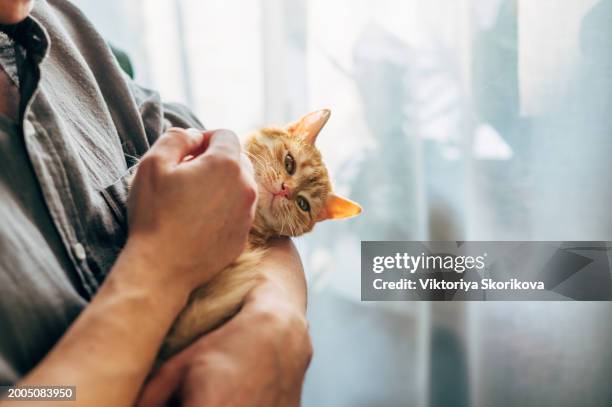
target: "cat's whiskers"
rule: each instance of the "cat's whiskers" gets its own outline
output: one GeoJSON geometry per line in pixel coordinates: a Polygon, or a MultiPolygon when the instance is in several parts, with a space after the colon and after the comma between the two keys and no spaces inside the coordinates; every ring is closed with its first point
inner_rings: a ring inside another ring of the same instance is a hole
{"type": "Polygon", "coordinates": [[[297,235],[297,224],[294,222],[292,222],[292,235],[297,235]]]}
{"type": "Polygon", "coordinates": [[[265,170],[267,166],[267,161],[262,157],[254,154],[248,151],[245,151],[245,152],[251,160],[254,167],[260,170],[261,171],[255,171],[265,174],[266,172],[265,170]]]}
{"type": "Polygon", "coordinates": [[[268,164],[270,161],[268,157],[264,157],[263,155],[250,153],[252,158],[263,168],[265,168],[269,165],[268,164]]]}
{"type": "Polygon", "coordinates": [[[279,230],[281,235],[283,235],[284,228],[285,222],[284,216],[280,216],[281,225],[279,230]]]}
{"type": "Polygon", "coordinates": [[[286,205],[285,208],[285,215],[286,219],[290,232],[291,236],[295,236],[295,232],[293,226],[290,208],[289,209],[289,205],[286,205]]]}
{"type": "Polygon", "coordinates": [[[290,233],[291,236],[295,236],[295,232],[292,221],[291,216],[290,209],[288,205],[286,205],[282,208],[284,208],[284,215],[286,218],[290,233]]]}
{"type": "Polygon", "coordinates": [[[247,150],[244,150],[244,153],[248,155],[250,157],[256,160],[262,158],[261,156],[253,153],[247,150]]]}
{"type": "Polygon", "coordinates": [[[283,235],[283,231],[285,228],[285,214],[283,202],[280,202],[278,205],[279,210],[278,211],[278,218],[280,221],[280,225],[279,234],[283,235]]]}
{"type": "MultiPolygon", "coordinates": [[[[264,183],[268,183],[270,187],[274,188],[274,186],[279,184],[280,173],[275,170],[270,171],[269,169],[270,165],[267,159],[261,155],[255,154],[249,151],[244,151],[252,160],[257,165],[253,165],[260,171],[256,171],[259,175],[264,183]]],[[[263,187],[267,190],[269,188],[263,187]]]]}
{"type": "Polygon", "coordinates": [[[266,168],[267,160],[263,157],[259,155],[252,153],[249,151],[245,151],[246,154],[256,162],[256,164],[257,164],[263,168],[266,168]]]}
{"type": "Polygon", "coordinates": [[[290,213],[289,215],[288,209],[285,208],[283,212],[283,222],[286,223],[288,229],[289,235],[289,236],[293,236],[294,235],[293,230],[291,224],[290,213]]]}

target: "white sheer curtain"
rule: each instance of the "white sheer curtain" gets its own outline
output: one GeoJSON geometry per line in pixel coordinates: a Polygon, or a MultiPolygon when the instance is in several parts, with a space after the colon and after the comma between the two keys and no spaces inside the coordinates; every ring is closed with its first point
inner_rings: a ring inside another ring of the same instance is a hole
{"type": "Polygon", "coordinates": [[[363,217],[351,221],[325,224],[298,242],[310,279],[310,317],[316,353],[305,387],[304,406],[453,406],[576,405],[612,405],[611,312],[610,304],[511,303],[364,303],[360,302],[359,245],[360,240],[612,240],[612,164],[612,114],[612,0],[380,0],[148,0],[78,0],[85,11],[113,44],[131,53],[139,82],[161,91],[164,98],[188,103],[209,128],[228,127],[240,133],[264,124],[286,122],[313,108],[330,107],[334,113],[319,142],[338,189],[364,205],[363,217]]]}

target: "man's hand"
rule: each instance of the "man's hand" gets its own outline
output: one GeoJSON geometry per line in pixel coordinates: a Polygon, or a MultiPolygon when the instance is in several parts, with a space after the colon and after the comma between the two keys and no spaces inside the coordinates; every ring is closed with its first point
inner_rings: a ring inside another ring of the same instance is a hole
{"type": "Polygon", "coordinates": [[[299,406],[303,379],[312,354],[312,348],[304,315],[305,305],[305,289],[299,256],[287,238],[273,244],[268,258],[263,261],[265,279],[249,294],[241,311],[225,325],[202,338],[164,364],[144,388],[139,405],[143,407],[163,406],[172,396],[180,398],[183,406],[267,406],[299,406]]]}
{"type": "Polygon", "coordinates": [[[129,225],[129,238],[125,250],[134,257],[143,258],[153,271],[146,276],[147,280],[155,279],[164,286],[179,287],[186,293],[208,280],[237,257],[244,248],[255,210],[256,188],[251,168],[242,157],[238,140],[232,132],[227,130],[218,130],[209,132],[171,128],[157,141],[141,161],[131,188],[128,205],[129,225]]]}

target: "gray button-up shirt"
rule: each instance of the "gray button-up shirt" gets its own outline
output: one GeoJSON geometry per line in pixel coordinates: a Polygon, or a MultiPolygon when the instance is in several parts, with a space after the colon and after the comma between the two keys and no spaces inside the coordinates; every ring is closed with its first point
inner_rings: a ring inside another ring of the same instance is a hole
{"type": "Polygon", "coordinates": [[[203,127],[187,110],[177,105],[162,104],[157,94],[137,86],[123,74],[105,42],[78,9],[65,0],[38,0],[30,17],[22,23],[27,28],[25,38],[32,68],[30,95],[25,94],[21,119],[17,123],[0,116],[0,385],[14,383],[40,361],[87,304],[112,266],[126,239],[126,188],[125,177],[136,158],[142,156],[157,137],[169,126],[203,127]]]}

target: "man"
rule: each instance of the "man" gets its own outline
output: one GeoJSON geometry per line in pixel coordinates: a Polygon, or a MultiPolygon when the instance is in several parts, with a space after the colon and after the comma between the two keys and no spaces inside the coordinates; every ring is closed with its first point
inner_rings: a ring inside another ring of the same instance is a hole
{"type": "Polygon", "coordinates": [[[241,159],[239,142],[230,130],[202,131],[199,122],[181,106],[161,104],[156,94],[138,87],[123,75],[104,41],[75,7],[64,0],[0,0],[0,197],[0,384],[76,386],[77,405],[99,406],[160,406],[176,396],[187,406],[285,406],[298,405],[303,378],[311,352],[305,317],[305,282],[299,258],[289,240],[278,240],[261,266],[267,277],[249,294],[240,313],[220,329],[204,337],[165,364],[144,384],[164,335],[187,300],[190,290],[209,280],[241,252],[251,224],[256,197],[254,181],[248,163],[241,159]],[[133,184],[126,214],[127,183],[135,157],[142,157],[133,184]]]}

